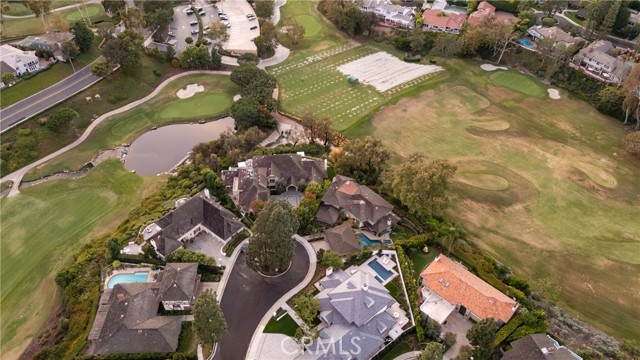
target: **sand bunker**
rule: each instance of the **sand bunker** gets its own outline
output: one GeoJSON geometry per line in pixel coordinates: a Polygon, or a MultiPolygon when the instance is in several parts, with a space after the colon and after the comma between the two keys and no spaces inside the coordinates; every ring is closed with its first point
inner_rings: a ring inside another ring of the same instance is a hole
{"type": "Polygon", "coordinates": [[[504,130],[509,129],[510,125],[507,121],[497,120],[493,121],[481,121],[483,122],[475,121],[473,122],[473,126],[481,128],[485,130],[494,131],[500,131],[504,130]]]}
{"type": "Polygon", "coordinates": [[[378,52],[345,64],[336,68],[343,74],[356,77],[362,83],[375,87],[378,91],[383,92],[402,84],[429,74],[444,70],[443,68],[435,65],[424,65],[409,63],[403,61],[385,52],[378,52]]]}
{"type": "Polygon", "coordinates": [[[494,175],[490,174],[466,173],[460,173],[456,176],[456,180],[462,183],[482,189],[494,191],[504,190],[509,187],[509,182],[505,179],[499,176],[494,175]]]}
{"type": "Polygon", "coordinates": [[[561,98],[558,90],[556,89],[548,89],[547,91],[551,99],[559,99],[561,98]]]}
{"type": "Polygon", "coordinates": [[[500,66],[496,66],[491,64],[484,64],[480,65],[481,69],[487,71],[504,70],[508,70],[508,68],[500,66]]]}
{"type": "Polygon", "coordinates": [[[585,174],[594,182],[599,185],[603,187],[612,189],[617,187],[617,180],[610,174],[599,167],[594,165],[582,162],[578,162],[572,165],[585,174]]]}
{"type": "Polygon", "coordinates": [[[234,95],[233,100],[235,102],[241,99],[243,97],[239,94],[235,94],[237,95],[234,95]]]}
{"type": "Polygon", "coordinates": [[[189,98],[193,96],[197,93],[205,91],[204,90],[204,86],[196,84],[188,84],[185,89],[181,89],[177,91],[176,96],[177,94],[178,98],[183,99],[189,98]]]}

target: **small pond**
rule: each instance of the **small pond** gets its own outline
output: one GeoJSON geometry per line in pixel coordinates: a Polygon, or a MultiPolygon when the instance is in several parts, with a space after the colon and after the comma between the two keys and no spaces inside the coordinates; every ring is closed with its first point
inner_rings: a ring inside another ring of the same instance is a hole
{"type": "Polygon", "coordinates": [[[196,144],[215,140],[224,132],[234,127],[234,119],[227,117],[222,119],[204,124],[182,124],[170,125],[151,130],[136,139],[131,145],[125,158],[125,167],[129,170],[133,170],[140,175],[153,176],[170,170],[181,161],[196,144]]]}

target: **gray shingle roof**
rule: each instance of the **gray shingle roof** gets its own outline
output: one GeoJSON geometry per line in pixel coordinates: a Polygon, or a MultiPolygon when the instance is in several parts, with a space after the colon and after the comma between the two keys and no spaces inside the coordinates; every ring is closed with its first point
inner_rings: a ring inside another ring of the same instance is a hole
{"type": "Polygon", "coordinates": [[[324,235],[332,250],[333,250],[344,256],[352,254],[361,250],[360,244],[351,227],[352,223],[351,221],[346,221],[342,224],[324,231],[324,235]]]}
{"type": "Polygon", "coordinates": [[[511,343],[512,349],[504,353],[503,360],[579,360],[580,358],[568,349],[564,347],[556,347],[556,344],[545,334],[533,334],[524,337],[511,343]],[[546,353],[543,352],[543,348],[546,353]]]}
{"type": "Polygon", "coordinates": [[[376,314],[385,308],[393,304],[395,301],[389,294],[388,290],[369,273],[362,271],[358,271],[347,280],[329,292],[328,296],[331,300],[331,305],[348,321],[358,326],[362,326],[367,322],[376,314]]]}
{"type": "Polygon", "coordinates": [[[197,273],[198,263],[168,263],[164,270],[159,276],[158,281],[160,284],[160,295],[163,301],[190,301],[194,300],[198,282],[198,277],[197,273]]]}

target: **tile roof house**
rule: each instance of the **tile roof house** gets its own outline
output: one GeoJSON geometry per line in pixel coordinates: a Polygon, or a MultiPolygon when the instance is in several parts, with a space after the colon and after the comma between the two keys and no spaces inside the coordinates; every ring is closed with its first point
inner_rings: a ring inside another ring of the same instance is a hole
{"type": "Polygon", "coordinates": [[[305,352],[295,359],[345,359],[362,360],[369,359],[385,346],[386,338],[396,339],[402,332],[402,324],[398,323],[389,309],[397,303],[386,288],[369,273],[359,270],[350,275],[340,269],[334,271],[329,269],[327,276],[319,281],[323,290],[316,296],[320,304],[320,310],[319,317],[322,322],[319,337],[306,346],[305,352]],[[325,349],[336,349],[333,352],[325,349]]]}
{"type": "MultiPolygon", "coordinates": [[[[164,300],[164,296],[174,296],[171,292],[163,288],[166,284],[159,282],[145,282],[143,283],[123,283],[117,284],[111,289],[105,289],[101,297],[98,310],[89,335],[89,354],[140,353],[175,352],[177,347],[182,323],[183,316],[158,316],[159,303],[164,300]]],[[[196,285],[199,280],[197,272],[189,270],[178,277],[179,283],[196,285]]],[[[166,273],[181,267],[185,269],[197,269],[197,263],[184,263],[182,264],[167,264],[166,273]]]]}
{"type": "Polygon", "coordinates": [[[328,242],[331,249],[339,253],[340,255],[345,256],[362,251],[361,249],[360,243],[355,234],[352,228],[352,221],[346,221],[335,227],[325,230],[324,233],[325,240],[328,242]]]}
{"type": "Polygon", "coordinates": [[[573,62],[581,66],[593,74],[597,75],[598,79],[619,84],[626,78],[634,64],[628,64],[608,53],[616,47],[610,41],[604,40],[597,40],[579,51],[573,58],[573,62]]]}
{"type": "Polygon", "coordinates": [[[567,348],[563,346],[546,334],[532,334],[526,336],[511,343],[512,348],[504,353],[502,359],[505,360],[582,360],[582,358],[567,348]]]}
{"type": "Polygon", "coordinates": [[[452,12],[448,13],[435,9],[428,9],[423,12],[423,30],[428,31],[440,31],[458,34],[462,28],[466,21],[467,15],[464,13],[456,13],[452,12]]]}
{"type": "Polygon", "coordinates": [[[32,72],[39,71],[41,68],[38,57],[35,55],[35,51],[24,51],[9,45],[2,45],[0,48],[0,68],[2,69],[2,73],[11,72],[17,75],[21,75],[32,72]]]}
{"type": "Polygon", "coordinates": [[[482,280],[470,272],[461,264],[443,255],[439,256],[421,272],[422,282],[421,296],[423,302],[420,308],[423,313],[439,323],[443,323],[451,313],[457,310],[463,315],[477,321],[487,318],[493,318],[500,323],[507,323],[519,306],[517,302],[482,280]]]}
{"type": "Polygon", "coordinates": [[[518,23],[520,19],[513,15],[507,12],[497,11],[495,7],[486,1],[483,1],[478,5],[477,10],[470,14],[467,21],[469,25],[473,26],[478,25],[484,21],[488,18],[492,18],[494,22],[501,23],[505,23],[514,24],[518,23]]]}
{"type": "Polygon", "coordinates": [[[240,163],[236,167],[232,167],[221,172],[221,178],[224,182],[233,200],[240,208],[243,213],[251,212],[251,203],[256,200],[268,201],[280,180],[285,183],[285,188],[289,193],[286,198],[296,208],[303,194],[298,191],[298,186],[302,180],[307,183],[312,181],[322,184],[327,177],[327,165],[326,160],[314,159],[307,157],[302,152],[295,154],[282,154],[258,156],[240,163]]]}
{"type": "Polygon", "coordinates": [[[415,21],[413,8],[392,4],[392,2],[388,0],[365,0],[360,7],[362,11],[371,12],[375,14],[386,22],[399,26],[410,28],[413,28],[415,21]]]}
{"type": "Polygon", "coordinates": [[[541,25],[535,25],[527,30],[527,34],[532,37],[533,41],[537,41],[543,38],[550,38],[554,39],[555,43],[564,42],[568,46],[572,45],[578,42],[580,38],[572,36],[557,26],[549,27],[545,27],[541,25]]]}
{"type": "Polygon", "coordinates": [[[205,190],[205,194],[199,193],[164,216],[154,223],[147,226],[143,231],[143,239],[151,244],[155,249],[157,254],[163,259],[167,256],[183,246],[183,241],[187,240],[204,231],[221,241],[226,242],[243,229],[244,225],[239,221],[235,215],[215,202],[205,190]]]}
{"type": "Polygon", "coordinates": [[[315,219],[323,223],[331,225],[335,224],[339,218],[341,208],[345,212],[348,217],[354,219],[359,222],[358,227],[367,229],[377,234],[391,231],[392,227],[401,219],[393,212],[393,206],[376,193],[366,186],[358,184],[354,179],[340,175],[336,175],[321,200],[321,203],[316,214],[315,219]]]}

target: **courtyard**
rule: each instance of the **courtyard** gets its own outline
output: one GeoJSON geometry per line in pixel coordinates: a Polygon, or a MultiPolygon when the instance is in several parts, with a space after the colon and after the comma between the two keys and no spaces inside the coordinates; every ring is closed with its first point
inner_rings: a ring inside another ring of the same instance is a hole
{"type": "Polygon", "coordinates": [[[217,265],[228,266],[230,258],[226,257],[222,249],[224,247],[225,243],[207,232],[202,231],[191,240],[185,241],[184,246],[190,250],[203,253],[215,260],[217,265]]]}

